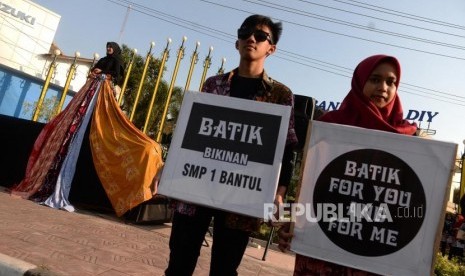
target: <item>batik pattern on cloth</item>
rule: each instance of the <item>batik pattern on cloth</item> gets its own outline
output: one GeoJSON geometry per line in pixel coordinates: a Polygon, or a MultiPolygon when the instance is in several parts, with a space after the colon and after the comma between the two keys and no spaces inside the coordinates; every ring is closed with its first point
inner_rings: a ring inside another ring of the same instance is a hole
{"type": "Polygon", "coordinates": [[[26,199],[32,199],[54,208],[60,208],[70,211],[74,210],[68,199],[79,153],[86,128],[91,117],[92,121],[90,133],[91,149],[95,168],[106,193],[117,215],[121,216],[130,209],[152,198],[153,194],[152,188],[153,180],[163,165],[161,146],[139,130],[128,120],[119,107],[114,96],[114,87],[109,76],[102,75],[97,78],[89,80],[84,86],[73,98],[65,109],[47,124],[37,138],[29,158],[25,178],[17,185],[13,187],[11,193],[26,199]]]}
{"type": "Polygon", "coordinates": [[[93,161],[100,180],[118,217],[143,202],[153,198],[151,187],[155,177],[163,165],[161,146],[135,127],[121,110],[114,96],[111,82],[107,79],[102,85],[96,104],[90,131],[90,138],[93,161]]]}
{"type": "Polygon", "coordinates": [[[63,160],[67,153],[68,146],[74,135],[81,124],[83,116],[87,110],[89,104],[99,84],[98,80],[95,80],[87,82],[73,98],[64,110],[44,126],[35,142],[27,164],[25,176],[21,182],[11,188],[12,195],[19,196],[23,198],[41,202],[51,195],[55,188],[56,182],[63,160]]]}

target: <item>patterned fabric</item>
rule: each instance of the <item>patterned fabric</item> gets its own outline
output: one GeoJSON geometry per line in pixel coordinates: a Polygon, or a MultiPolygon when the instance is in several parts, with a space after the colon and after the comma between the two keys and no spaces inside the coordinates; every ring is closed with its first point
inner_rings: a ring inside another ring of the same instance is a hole
{"type": "Polygon", "coordinates": [[[73,209],[67,199],[74,174],[75,164],[83,137],[76,134],[83,134],[87,125],[85,118],[89,118],[93,111],[92,122],[90,133],[91,147],[95,167],[100,180],[110,200],[117,215],[121,217],[126,211],[153,197],[151,188],[154,178],[163,165],[161,147],[135,127],[125,116],[120,109],[114,97],[114,91],[110,76],[102,75],[101,78],[90,80],[83,87],[74,97],[63,111],[47,124],[37,138],[28,162],[25,177],[19,184],[13,187],[11,193],[26,199],[31,199],[41,202],[45,200],[45,204],[55,208],[63,208],[72,212],[73,209]],[[96,104],[93,109],[91,103],[97,94],[96,104]],[[66,178],[66,182],[61,181],[66,178]]]}
{"type": "MultiPolygon", "coordinates": [[[[284,105],[294,106],[294,98],[290,89],[283,84],[277,81],[272,79],[264,72],[262,76],[262,89],[258,90],[253,99],[253,100],[284,105]]],[[[233,76],[239,72],[237,68],[229,73],[213,76],[206,80],[202,88],[202,92],[210,93],[225,96],[230,96],[231,84],[233,76]]],[[[257,231],[262,220],[252,217],[231,213],[226,215],[226,224],[229,228],[247,231],[257,231]]],[[[174,203],[175,210],[179,213],[192,216],[195,215],[196,209],[195,205],[178,201],[174,203]]],[[[297,137],[294,128],[294,110],[292,109],[288,128],[288,132],[286,141],[286,145],[293,145],[297,144],[297,137]]]]}
{"type": "Polygon", "coordinates": [[[120,216],[130,209],[152,198],[151,186],[153,181],[163,164],[161,146],[135,127],[126,117],[119,107],[113,93],[110,80],[104,82],[96,104],[90,132],[90,141],[94,164],[100,180],[117,215],[120,216]]]}
{"type": "Polygon", "coordinates": [[[67,153],[67,149],[70,142],[80,125],[81,124],[83,115],[86,111],[90,101],[94,94],[98,85],[98,81],[94,81],[86,83],[70,102],[65,109],[48,123],[46,124],[36,140],[29,158],[24,179],[19,183],[12,187],[12,195],[20,196],[25,199],[29,199],[40,202],[49,197],[55,188],[56,182],[64,157],[67,153]]]}
{"type": "Polygon", "coordinates": [[[60,151],[61,169],[57,173],[56,178],[54,182],[48,182],[43,186],[55,187],[53,194],[48,197],[44,202],[45,205],[54,208],[63,209],[71,212],[75,209],[68,200],[73,180],[80,151],[87,127],[92,116],[97,96],[98,95],[100,86],[102,82],[100,81],[94,90],[96,93],[88,93],[87,99],[85,102],[87,109],[81,108],[76,114],[79,119],[79,124],[72,124],[76,126],[69,134],[72,134],[72,138],[66,151],[60,151]]]}

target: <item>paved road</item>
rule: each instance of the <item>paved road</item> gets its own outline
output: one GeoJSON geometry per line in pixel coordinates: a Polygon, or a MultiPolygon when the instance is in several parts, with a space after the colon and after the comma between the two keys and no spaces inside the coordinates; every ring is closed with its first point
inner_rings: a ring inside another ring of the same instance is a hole
{"type": "MultiPolygon", "coordinates": [[[[168,243],[170,231],[170,224],[145,226],[127,224],[110,214],[105,214],[82,210],[72,213],[39,205],[29,201],[11,197],[0,188],[0,275],[22,275],[21,273],[5,272],[8,266],[28,269],[32,266],[41,271],[40,275],[100,275],[104,276],[145,275],[162,275],[167,263],[169,252],[168,243]]],[[[292,275],[294,256],[273,250],[268,251],[266,261],[262,261],[264,249],[248,246],[239,270],[239,275],[267,275],[292,275]]],[[[208,275],[211,247],[203,247],[194,275],[208,275]]]]}

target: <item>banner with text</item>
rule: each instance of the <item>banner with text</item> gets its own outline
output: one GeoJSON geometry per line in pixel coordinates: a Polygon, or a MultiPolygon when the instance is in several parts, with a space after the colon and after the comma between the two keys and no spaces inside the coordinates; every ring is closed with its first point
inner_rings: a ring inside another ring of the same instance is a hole
{"type": "Polygon", "coordinates": [[[181,200],[256,217],[262,217],[264,203],[272,203],[276,192],[282,157],[287,136],[291,107],[287,106],[253,101],[205,93],[186,91],[161,179],[158,192],[164,195],[181,200]]]}
{"type": "Polygon", "coordinates": [[[450,188],[451,177],[457,149],[456,144],[424,139],[416,137],[321,122],[312,122],[310,139],[306,155],[301,188],[298,202],[299,210],[294,214],[295,220],[294,237],[290,248],[300,254],[384,275],[430,275],[432,263],[435,256],[434,247],[447,196],[450,188]]]}

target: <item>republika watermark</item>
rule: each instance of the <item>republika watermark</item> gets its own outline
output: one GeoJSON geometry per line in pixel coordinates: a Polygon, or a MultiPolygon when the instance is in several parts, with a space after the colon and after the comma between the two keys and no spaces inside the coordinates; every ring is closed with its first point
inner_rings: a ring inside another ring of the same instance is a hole
{"type": "Polygon", "coordinates": [[[371,203],[363,203],[351,202],[349,205],[341,203],[317,203],[315,208],[311,203],[286,203],[282,204],[277,207],[274,203],[265,203],[264,208],[263,219],[275,222],[296,222],[297,217],[302,217],[309,222],[317,222],[321,221],[326,222],[342,221],[353,222],[393,222],[393,218],[423,217],[423,206],[416,207],[411,210],[407,207],[397,207],[393,215],[387,203],[380,203],[378,206],[371,203]]]}

